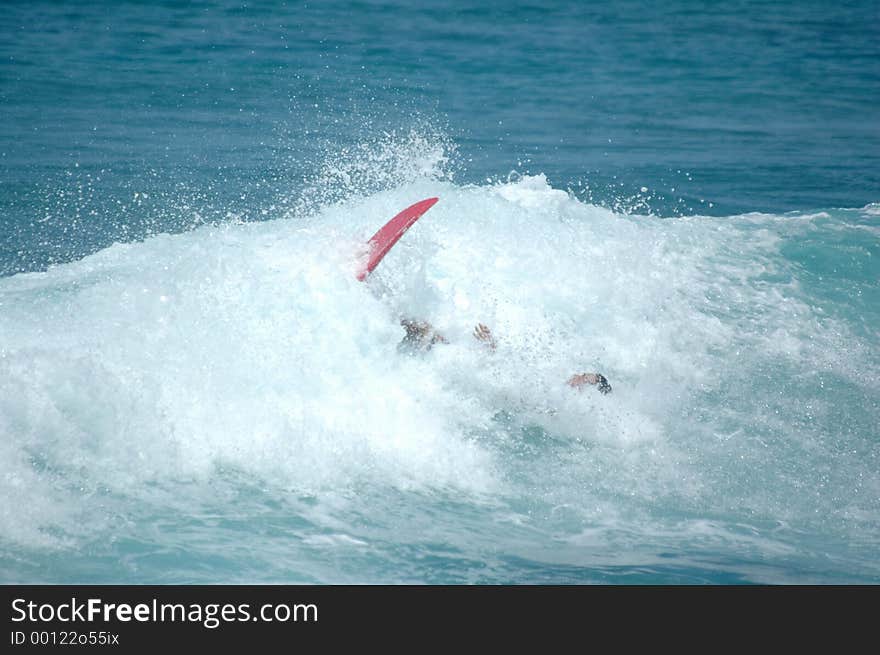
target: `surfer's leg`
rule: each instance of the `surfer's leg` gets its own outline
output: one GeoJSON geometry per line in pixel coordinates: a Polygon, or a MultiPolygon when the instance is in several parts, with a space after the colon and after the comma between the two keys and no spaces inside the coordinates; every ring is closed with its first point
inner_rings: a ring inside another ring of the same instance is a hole
{"type": "Polygon", "coordinates": [[[584,373],[571,376],[566,383],[573,388],[581,390],[584,385],[598,385],[598,389],[601,393],[606,394],[610,393],[612,389],[605,376],[599,373],[584,373]]]}

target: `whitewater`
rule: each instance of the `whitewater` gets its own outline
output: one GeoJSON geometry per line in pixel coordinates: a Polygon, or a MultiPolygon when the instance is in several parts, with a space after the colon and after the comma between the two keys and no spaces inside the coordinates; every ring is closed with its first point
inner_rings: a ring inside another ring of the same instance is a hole
{"type": "Polygon", "coordinates": [[[0,576],[2,582],[101,583],[517,583],[880,582],[880,405],[877,206],[774,214],[662,216],[599,207],[538,173],[464,185],[441,173],[441,148],[427,156],[408,154],[392,162],[380,150],[354,165],[325,167],[297,202],[265,205],[261,222],[226,220],[105,248],[82,259],[0,279],[0,576]],[[365,240],[401,208],[433,195],[441,200],[404,236],[365,284],[354,278],[365,240]],[[401,318],[428,320],[450,340],[420,357],[400,354],[401,318]],[[565,386],[570,374],[600,370],[614,386],[610,395],[565,386]],[[476,323],[490,325],[499,346],[491,353],[472,338],[476,323]]]}

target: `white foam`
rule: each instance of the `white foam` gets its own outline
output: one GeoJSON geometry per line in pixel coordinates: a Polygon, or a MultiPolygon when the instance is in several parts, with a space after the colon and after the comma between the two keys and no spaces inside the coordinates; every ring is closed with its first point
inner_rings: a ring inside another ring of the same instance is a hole
{"type": "MultiPolygon", "coordinates": [[[[483,188],[415,175],[393,189],[325,205],[314,214],[256,224],[229,224],[110,248],[78,262],[0,280],[0,428],[3,432],[2,506],[32,506],[28,515],[1,513],[4,537],[34,546],[77,538],[77,525],[101,523],[90,493],[149,498],[158,485],[209,480],[220,469],[232,469],[304,495],[367,485],[431,493],[447,489],[464,498],[532,493],[511,481],[522,431],[537,428],[565,445],[564,462],[542,455],[525,474],[555,502],[573,504],[608,495],[695,509],[716,505],[728,513],[747,500],[757,512],[805,517],[810,511],[795,490],[813,464],[829,454],[816,436],[770,420],[730,380],[749,381],[742,369],[774,362],[807,376],[817,365],[860,386],[852,370],[865,350],[842,323],[816,314],[779,252],[785,230],[776,216],[664,219],[622,215],[579,202],[538,176],[483,188]],[[359,245],[401,207],[434,194],[442,200],[412,228],[364,285],[353,278],[359,245]],[[402,315],[430,320],[451,342],[420,358],[398,355],[402,315]],[[791,484],[778,482],[756,443],[767,429],[773,434],[772,455],[802,457],[787,472],[791,484]],[[564,382],[572,373],[602,371],[615,387],[612,395],[573,391],[564,382]],[[490,325],[498,340],[497,352],[488,353],[470,335],[477,321],[490,325]],[[743,448],[753,469],[742,470],[736,448],[743,448]],[[82,494],[65,495],[66,486],[83,487],[82,494]]],[[[869,479],[849,500],[852,515],[877,516],[868,494],[877,474],[846,458],[869,479]]],[[[829,512],[840,506],[836,495],[822,501],[829,512]]]]}

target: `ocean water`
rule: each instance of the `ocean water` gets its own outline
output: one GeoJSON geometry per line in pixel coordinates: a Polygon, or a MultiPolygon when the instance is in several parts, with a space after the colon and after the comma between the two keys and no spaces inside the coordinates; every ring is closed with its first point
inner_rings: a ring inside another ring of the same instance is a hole
{"type": "Polygon", "coordinates": [[[876,2],[732,2],[709,9],[699,2],[391,2],[4,3],[0,21],[0,583],[879,583],[880,571],[880,18],[876,2]],[[353,278],[366,239],[397,211],[430,195],[441,199],[402,239],[365,284],[353,278]],[[419,357],[398,353],[401,316],[430,320],[450,341],[419,357]],[[583,371],[602,371],[614,387],[610,395],[569,389],[564,380],[583,371]],[[499,346],[487,352],[470,335],[478,321],[490,325],[499,346]]]}

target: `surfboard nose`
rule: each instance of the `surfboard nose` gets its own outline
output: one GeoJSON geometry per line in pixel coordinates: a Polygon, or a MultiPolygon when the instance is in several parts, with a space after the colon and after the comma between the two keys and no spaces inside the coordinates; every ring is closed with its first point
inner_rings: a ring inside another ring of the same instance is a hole
{"type": "Polygon", "coordinates": [[[403,234],[430,208],[439,201],[439,197],[432,197],[417,202],[401,211],[391,219],[373,235],[367,243],[370,249],[367,261],[363,267],[357,274],[357,280],[362,281],[372,272],[403,234]]]}

